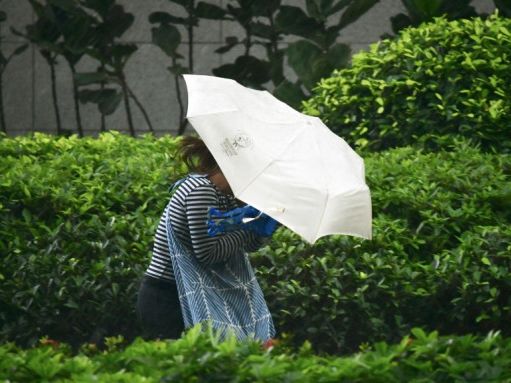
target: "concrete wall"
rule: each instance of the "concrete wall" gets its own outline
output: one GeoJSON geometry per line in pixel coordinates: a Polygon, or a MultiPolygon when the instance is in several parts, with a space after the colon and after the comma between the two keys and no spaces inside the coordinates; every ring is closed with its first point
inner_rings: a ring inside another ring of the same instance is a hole
{"type": "MultiPolygon", "coordinates": [[[[139,48],[127,65],[128,82],[147,110],[157,134],[175,133],[177,126],[179,113],[174,82],[166,68],[169,64],[168,59],[159,49],[151,44],[150,25],[147,20],[149,14],[155,11],[175,12],[174,4],[167,0],[119,0],[126,10],[136,15],[135,25],[124,35],[124,41],[136,43],[139,48]]],[[[36,48],[32,47],[11,61],[4,74],[4,104],[8,132],[11,136],[35,131],[56,132],[56,125],[51,94],[49,67],[36,48]]],[[[242,30],[234,23],[202,20],[196,32],[195,57],[195,74],[211,74],[211,69],[232,61],[240,54],[236,49],[224,55],[213,53],[222,44],[226,36],[242,35],[242,30]]],[[[344,30],[339,40],[351,44],[353,52],[367,48],[369,44],[378,41],[381,35],[391,31],[389,18],[404,10],[400,0],[381,0],[367,14],[344,30]]],[[[10,26],[22,31],[26,25],[33,22],[34,16],[27,0],[1,0],[0,6],[7,14],[8,19],[2,31],[2,51],[7,55],[23,41],[9,31],[10,26]]],[[[63,129],[76,130],[72,92],[71,72],[63,61],[58,63],[57,82],[63,129]]],[[[97,134],[100,124],[100,116],[94,104],[81,105],[85,134],[97,134]]],[[[107,129],[127,131],[125,108],[120,107],[115,113],[107,118],[107,129]]],[[[133,106],[134,123],[138,134],[147,132],[148,128],[141,113],[133,106]]],[[[492,12],[494,8],[492,0],[474,0],[473,4],[479,12],[492,12]]],[[[79,71],[94,71],[95,63],[83,60],[79,65],[79,71]]],[[[286,4],[303,6],[306,0],[286,0],[286,4]]],[[[229,0],[208,0],[221,5],[229,0]]],[[[186,52],[184,45],[181,49],[186,52]]]]}

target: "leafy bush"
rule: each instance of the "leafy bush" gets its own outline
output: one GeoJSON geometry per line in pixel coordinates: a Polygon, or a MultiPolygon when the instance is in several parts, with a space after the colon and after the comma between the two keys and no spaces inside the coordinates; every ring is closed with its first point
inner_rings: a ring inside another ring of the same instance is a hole
{"type": "Polygon", "coordinates": [[[460,143],[452,152],[424,153],[411,148],[401,148],[373,155],[366,159],[367,176],[373,199],[373,241],[367,241],[345,236],[329,236],[310,246],[288,231],[279,231],[269,246],[261,251],[257,260],[259,276],[279,330],[293,334],[299,344],[309,338],[318,349],[334,352],[356,350],[360,343],[377,340],[397,341],[415,325],[431,330],[437,329],[443,333],[485,332],[491,329],[500,329],[510,335],[511,307],[511,282],[508,277],[511,270],[511,190],[509,184],[511,162],[510,157],[480,153],[475,149],[460,143]]]}
{"type": "Polygon", "coordinates": [[[406,29],[394,40],[385,40],[372,46],[370,50],[354,56],[351,68],[335,71],[331,78],[322,80],[316,89],[313,97],[304,104],[304,111],[308,114],[320,116],[330,128],[357,146],[376,150],[419,143],[427,147],[443,147],[450,142],[452,136],[465,136],[480,144],[483,149],[511,152],[511,136],[509,126],[511,115],[511,74],[508,63],[511,52],[511,19],[493,15],[486,20],[479,19],[448,21],[442,18],[419,27],[406,29]]]}
{"type": "Polygon", "coordinates": [[[0,379],[11,382],[51,381],[160,382],[201,382],[205,381],[266,382],[399,382],[422,381],[447,382],[460,381],[511,382],[511,340],[491,332],[484,339],[471,336],[457,337],[439,337],[437,333],[428,333],[416,328],[397,345],[379,343],[370,349],[346,358],[313,356],[305,343],[297,354],[279,346],[270,351],[264,351],[259,343],[246,341],[239,343],[232,338],[222,342],[213,334],[204,334],[194,328],[178,341],[166,341],[144,342],[139,339],[123,350],[117,350],[114,342],[109,352],[88,354],[71,355],[65,346],[42,346],[27,350],[18,349],[11,344],[0,346],[0,379]]]}
{"type": "MultiPolygon", "coordinates": [[[[374,218],[374,240],[366,241],[344,236],[329,236],[310,247],[286,229],[280,229],[269,244],[254,256],[259,278],[280,332],[292,333],[297,345],[310,338],[317,350],[339,352],[355,351],[361,343],[377,340],[397,341],[415,325],[445,333],[485,332],[495,328],[509,334],[511,283],[508,278],[511,258],[511,193],[509,189],[510,159],[505,155],[484,154],[462,142],[448,152],[424,153],[411,148],[400,148],[368,157],[366,163],[368,182],[372,191],[374,218]]],[[[0,292],[0,341],[15,341],[21,344],[34,344],[42,334],[77,345],[85,341],[95,341],[106,335],[124,334],[127,338],[137,334],[134,305],[138,281],[148,264],[155,226],[168,197],[167,190],[170,182],[185,171],[174,159],[175,140],[167,137],[159,139],[147,137],[137,140],[122,135],[106,134],[97,139],[57,138],[42,135],[0,140],[0,211],[0,277],[2,281],[0,292]]]]}
{"type": "Polygon", "coordinates": [[[98,139],[58,138],[37,134],[34,138],[24,137],[0,140],[0,243],[2,288],[0,292],[0,338],[32,344],[42,333],[74,344],[119,332],[126,334],[137,333],[133,310],[138,282],[148,262],[151,250],[151,243],[159,215],[166,203],[168,186],[181,167],[173,159],[177,140],[170,138],[155,139],[149,136],[136,140],[109,132],[98,139]]]}

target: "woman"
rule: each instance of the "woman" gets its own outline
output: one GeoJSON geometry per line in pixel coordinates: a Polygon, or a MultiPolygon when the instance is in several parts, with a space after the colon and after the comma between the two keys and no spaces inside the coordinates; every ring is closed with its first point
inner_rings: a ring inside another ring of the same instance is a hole
{"type": "MultiPolygon", "coordinates": [[[[195,137],[185,137],[181,142],[180,153],[183,160],[190,170],[196,174],[181,180],[162,215],[155,235],[152,259],[140,286],[137,304],[137,313],[146,339],[178,338],[185,328],[208,319],[222,328],[230,327],[239,328],[249,324],[254,333],[260,332],[264,324],[264,335],[258,336],[263,340],[274,335],[271,318],[245,253],[257,250],[263,243],[264,237],[270,236],[278,224],[269,217],[260,213],[252,207],[240,207],[232,194],[229,184],[202,140],[195,137]],[[254,299],[258,299],[256,310],[263,310],[258,317],[254,316],[254,299]],[[236,303],[245,299],[250,299],[246,306],[236,303]],[[253,221],[243,224],[241,220],[247,216],[253,221]],[[211,218],[230,218],[223,222],[211,218]],[[200,280],[201,290],[194,291],[200,280]],[[220,305],[225,313],[217,310],[220,305]],[[245,295],[239,295],[241,290],[245,295]]],[[[241,333],[241,338],[249,332],[248,328],[241,333]]]]}

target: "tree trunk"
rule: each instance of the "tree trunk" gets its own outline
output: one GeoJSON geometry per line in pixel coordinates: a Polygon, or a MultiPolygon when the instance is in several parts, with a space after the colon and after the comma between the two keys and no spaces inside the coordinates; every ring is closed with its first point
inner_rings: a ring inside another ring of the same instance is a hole
{"type": "Polygon", "coordinates": [[[184,116],[184,108],[179,81],[179,75],[174,75],[175,83],[175,85],[177,92],[178,103],[180,112],[179,123],[178,131],[178,135],[182,135],[186,129],[187,125],[187,121],[184,116]]]}
{"type": "MultiPolygon", "coordinates": [[[[189,65],[188,65],[190,73],[194,73],[193,47],[194,44],[193,37],[194,39],[193,30],[194,27],[191,21],[188,24],[188,47],[189,65]]],[[[188,9],[188,13],[190,16],[194,14],[195,5],[195,1],[192,0],[190,4],[190,8],[188,9]]]]}
{"type": "MultiPolygon", "coordinates": [[[[7,64],[9,60],[6,60],[8,61],[4,63],[2,68],[0,72],[0,117],[1,131],[7,134],[5,117],[4,110],[3,89],[3,73],[7,64]]],[[[0,45],[1,43],[1,38],[0,40],[0,45]]]]}
{"type": "Polygon", "coordinates": [[[122,72],[119,74],[119,78],[121,83],[123,94],[124,103],[127,116],[129,130],[132,137],[135,137],[135,131],[133,123],[131,109],[129,101],[129,91],[126,82],[124,74],[122,72]]]}
{"type": "MultiPolygon", "coordinates": [[[[184,116],[184,106],[182,97],[181,93],[181,89],[179,85],[179,75],[175,75],[175,84],[177,95],[180,112],[178,132],[178,135],[183,135],[187,127],[188,123],[184,116]]],[[[193,53],[194,39],[193,26],[192,22],[189,22],[187,30],[188,34],[188,67],[189,73],[194,73],[194,57],[193,53]]],[[[188,11],[189,16],[193,14],[195,7],[195,1],[191,1],[188,11]]],[[[177,60],[173,57],[174,67],[177,60]]]]}
{"type": "Polygon", "coordinates": [[[57,135],[61,135],[62,133],[62,129],[60,113],[58,102],[56,83],[56,80],[55,65],[51,60],[47,60],[50,66],[51,74],[51,83],[53,102],[54,110],[56,118],[57,128],[57,135]]]}
{"type": "Polygon", "coordinates": [[[139,109],[142,113],[146,122],[148,125],[150,131],[154,134],[154,129],[147,113],[145,109],[139,100],[135,95],[131,89],[127,86],[130,96],[134,101],[139,109]]]}
{"type": "Polygon", "coordinates": [[[78,89],[75,78],[76,71],[75,66],[70,64],[71,69],[73,77],[73,92],[75,108],[75,113],[79,137],[83,137],[83,129],[81,116],[80,109],[80,105],[78,97],[78,89]]]}
{"type": "MultiPolygon", "coordinates": [[[[101,132],[105,132],[106,130],[106,120],[105,115],[101,112],[100,126],[100,130],[101,132]]],[[[105,88],[105,81],[101,81],[100,88],[102,92],[105,88]]],[[[105,68],[104,64],[101,64],[100,69],[101,67],[101,72],[104,72],[105,68]]]]}
{"type": "Polygon", "coordinates": [[[3,89],[3,73],[0,73],[0,116],[1,130],[3,133],[7,133],[6,126],[5,116],[4,111],[3,89]]]}

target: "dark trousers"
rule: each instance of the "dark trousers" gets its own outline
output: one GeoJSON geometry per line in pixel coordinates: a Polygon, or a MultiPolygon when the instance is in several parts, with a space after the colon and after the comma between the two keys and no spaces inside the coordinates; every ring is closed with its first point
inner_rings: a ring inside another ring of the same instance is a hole
{"type": "Polygon", "coordinates": [[[137,315],[143,331],[143,338],[147,340],[156,339],[175,339],[179,338],[184,330],[184,326],[176,284],[145,276],[140,285],[137,301],[137,315]]]}

